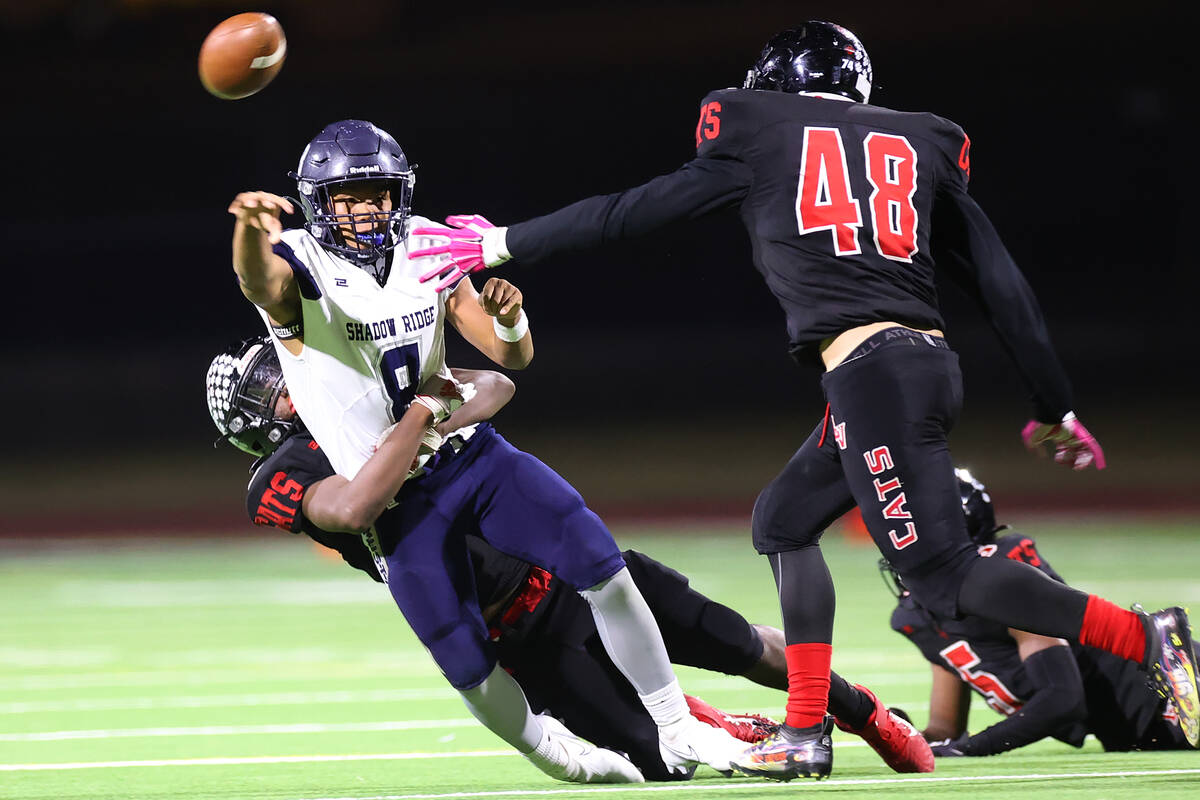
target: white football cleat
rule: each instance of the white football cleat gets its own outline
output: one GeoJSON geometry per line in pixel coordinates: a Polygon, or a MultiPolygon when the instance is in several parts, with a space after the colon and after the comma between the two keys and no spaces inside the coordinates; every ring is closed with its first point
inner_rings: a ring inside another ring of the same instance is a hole
{"type": "Polygon", "coordinates": [[[683,720],[659,730],[660,754],[669,771],[680,774],[691,774],[699,764],[705,764],[726,775],[730,774],[730,762],[741,756],[747,747],[746,743],[734,737],[724,730],[703,723],[690,715],[683,720]]]}
{"type": "Polygon", "coordinates": [[[544,713],[537,715],[542,724],[543,734],[541,741],[533,752],[523,755],[540,770],[551,777],[561,781],[580,783],[643,783],[644,778],[638,769],[626,758],[617,752],[596,746],[576,736],[558,720],[544,713]]]}

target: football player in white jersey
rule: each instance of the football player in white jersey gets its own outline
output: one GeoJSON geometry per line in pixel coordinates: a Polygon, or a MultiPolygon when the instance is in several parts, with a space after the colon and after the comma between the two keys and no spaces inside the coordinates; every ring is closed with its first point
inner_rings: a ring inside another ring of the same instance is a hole
{"type": "MultiPolygon", "coordinates": [[[[404,253],[428,244],[407,238],[414,175],[393,137],[366,121],[346,120],[329,125],[305,148],[295,177],[306,222],[303,229],[284,230],[279,215],[296,211],[289,199],[262,191],[239,193],[227,210],[236,217],[232,262],[244,295],[260,309],[279,354],[293,404],[340,475],[353,478],[382,434],[414,401],[430,409],[437,424],[454,411],[453,391],[429,392],[450,377],[444,362],[443,322],[448,321],[474,346],[501,366],[520,369],[532,360],[533,346],[520,292],[504,280],[490,279],[479,294],[467,278],[441,296],[410,267],[404,253]]],[[[693,719],[674,675],[658,626],[632,579],[609,532],[569,484],[531,456],[518,452],[487,425],[453,438],[462,453],[442,460],[440,471],[407,492],[400,509],[412,515],[411,530],[396,545],[412,568],[388,586],[412,627],[477,718],[520,751],[529,753],[546,741],[541,721],[531,714],[518,685],[498,665],[481,616],[463,598],[466,551],[457,525],[468,516],[495,548],[549,570],[576,588],[589,603],[609,656],[629,680],[659,728],[662,758],[670,770],[688,774],[701,762],[724,772],[745,747],[737,739],[693,719]],[[486,499],[474,488],[484,483],[496,488],[486,499]]]]}

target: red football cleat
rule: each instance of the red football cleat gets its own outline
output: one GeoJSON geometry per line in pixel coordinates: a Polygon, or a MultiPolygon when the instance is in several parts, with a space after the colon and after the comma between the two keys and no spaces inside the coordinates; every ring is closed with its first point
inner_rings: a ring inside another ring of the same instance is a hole
{"type": "Polygon", "coordinates": [[[875,710],[862,729],[858,730],[851,728],[840,720],[835,720],[839,729],[861,736],[882,758],[889,767],[900,773],[933,773],[935,760],[929,745],[920,733],[913,726],[897,715],[888,710],[870,690],[860,685],[855,685],[856,689],[866,693],[875,704],[875,710]]]}
{"type": "Polygon", "coordinates": [[[710,726],[722,729],[737,739],[753,744],[764,740],[779,730],[780,724],[764,716],[755,714],[730,715],[693,696],[684,695],[692,716],[710,726]]]}

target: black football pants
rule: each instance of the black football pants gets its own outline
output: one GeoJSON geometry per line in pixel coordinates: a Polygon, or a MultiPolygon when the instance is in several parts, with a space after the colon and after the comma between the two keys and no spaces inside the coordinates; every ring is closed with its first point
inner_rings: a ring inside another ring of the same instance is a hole
{"type": "Polygon", "coordinates": [[[1005,559],[980,559],[968,536],[947,438],[961,410],[962,384],[957,357],[939,337],[881,332],[870,340],[878,346],[822,375],[822,383],[829,406],[825,419],[757,499],[753,519],[754,546],[761,553],[771,555],[788,642],[831,642],[833,625],[833,586],[818,547],[821,535],[832,522],[857,504],[873,541],[923,606],[944,617],[970,613],[1035,633],[1077,639],[1088,596],[1049,579],[1037,570],[1005,559]]]}

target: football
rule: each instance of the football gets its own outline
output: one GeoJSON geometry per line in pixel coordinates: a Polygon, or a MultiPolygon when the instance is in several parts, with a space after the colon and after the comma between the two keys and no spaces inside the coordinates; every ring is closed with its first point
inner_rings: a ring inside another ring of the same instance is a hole
{"type": "Polygon", "coordinates": [[[218,24],[206,37],[200,49],[198,64],[199,77],[206,90],[218,98],[230,100],[245,98],[263,89],[280,72],[286,53],[286,40],[280,23],[268,13],[249,12],[235,15],[218,24]]]}

